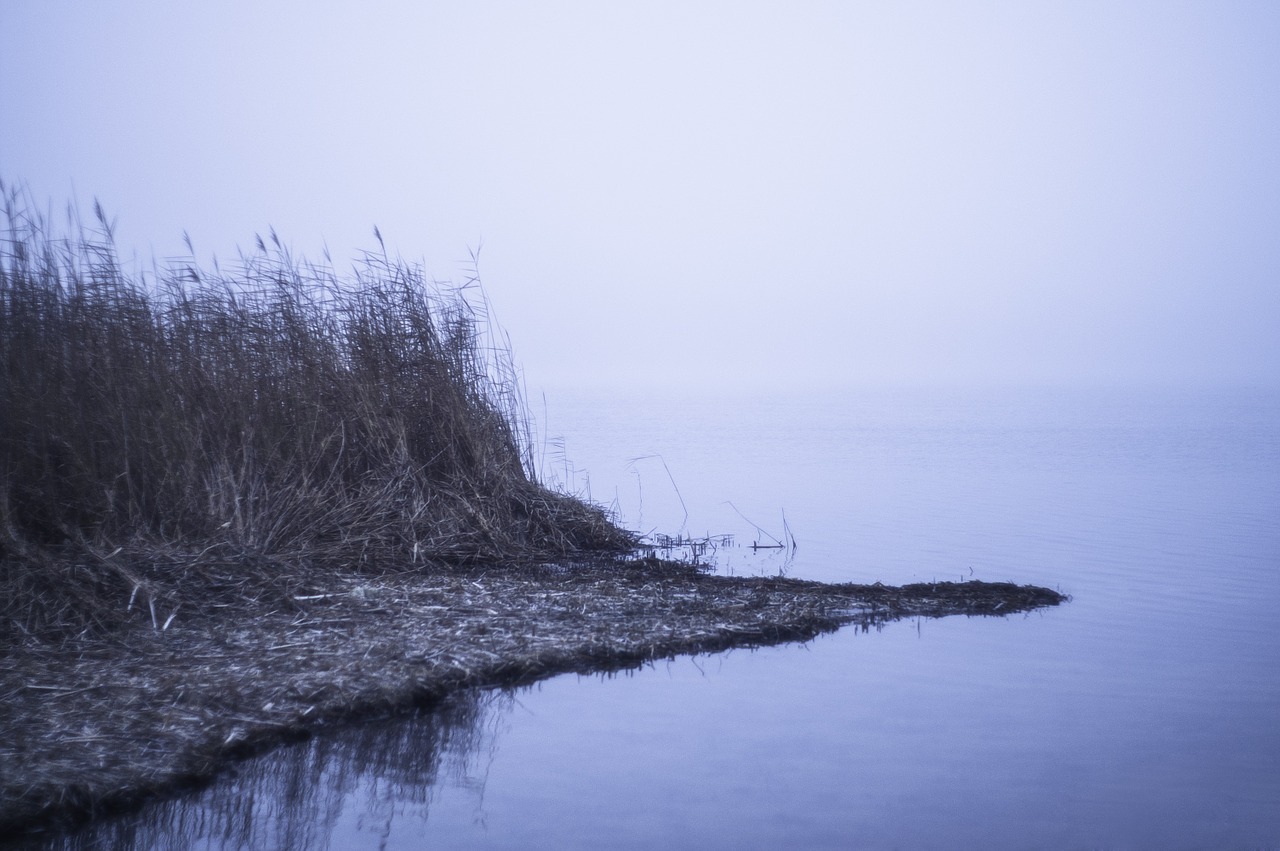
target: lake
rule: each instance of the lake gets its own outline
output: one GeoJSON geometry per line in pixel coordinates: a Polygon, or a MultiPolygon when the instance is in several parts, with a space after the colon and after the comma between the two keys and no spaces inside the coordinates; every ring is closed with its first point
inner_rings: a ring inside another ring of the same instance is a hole
{"type": "Polygon", "coordinates": [[[460,694],[433,711],[325,734],[240,764],[212,787],[70,837],[61,847],[218,848],[1161,848],[1252,848],[1280,845],[1280,393],[1237,389],[864,389],[808,396],[795,393],[634,395],[623,391],[558,394],[530,405],[548,435],[537,447],[545,475],[617,509],[625,524],[648,531],[734,536],[718,549],[718,570],[735,574],[779,573],[828,581],[1007,580],[1051,586],[1074,597],[1065,607],[1013,617],[899,621],[868,633],[849,628],[808,643],[660,661],[628,674],[556,677],[525,689],[460,694]],[[795,553],[750,548],[786,534],[799,542],[795,553]]]}

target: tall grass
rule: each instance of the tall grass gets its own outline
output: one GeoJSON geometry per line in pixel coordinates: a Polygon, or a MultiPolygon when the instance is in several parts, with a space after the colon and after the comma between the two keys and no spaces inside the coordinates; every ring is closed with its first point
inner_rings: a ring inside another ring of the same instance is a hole
{"type": "Polygon", "coordinates": [[[0,556],[5,614],[20,630],[137,592],[178,598],[208,582],[233,583],[285,570],[297,582],[308,565],[356,570],[570,558],[585,553],[626,549],[633,541],[598,509],[537,483],[515,378],[505,351],[491,347],[484,314],[462,292],[426,281],[420,269],[379,253],[368,253],[349,276],[295,260],[274,236],[229,272],[177,261],[148,275],[125,273],[99,208],[94,228],[72,227],[72,237],[57,238],[23,191],[1,184],[6,228],[0,248],[0,556]]]}

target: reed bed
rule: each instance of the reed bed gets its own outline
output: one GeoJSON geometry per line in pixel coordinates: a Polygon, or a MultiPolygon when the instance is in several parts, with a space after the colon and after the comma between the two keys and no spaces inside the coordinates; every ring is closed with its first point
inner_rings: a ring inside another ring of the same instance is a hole
{"type": "Polygon", "coordinates": [[[123,618],[164,619],[177,607],[199,607],[235,595],[287,594],[315,570],[373,571],[412,564],[427,569],[484,562],[525,563],[627,551],[635,541],[599,508],[542,486],[535,475],[517,377],[505,348],[495,344],[474,279],[457,288],[432,282],[416,267],[379,252],[367,253],[347,276],[293,258],[274,233],[228,270],[203,268],[189,257],[137,275],[125,272],[113,245],[109,223],[96,204],[93,228],[73,223],[71,237],[57,237],[22,190],[0,184],[6,225],[0,249],[0,610],[0,631],[34,634],[112,626],[123,618]]]}
{"type": "Polygon", "coordinates": [[[806,639],[849,622],[868,627],[906,616],[1001,615],[1057,604],[1065,598],[1047,589],[972,582],[895,588],[708,576],[698,566],[637,557],[638,541],[599,508],[539,483],[509,348],[495,341],[474,281],[457,288],[435,284],[384,250],[364,256],[349,276],[293,259],[274,234],[228,271],[181,259],[145,274],[129,274],[118,260],[105,215],[59,239],[22,192],[0,183],[6,216],[0,252],[0,837],[27,838],[209,778],[233,758],[322,725],[435,701],[462,688],[515,685],[564,671],[615,670],[673,654],[806,639]]]}

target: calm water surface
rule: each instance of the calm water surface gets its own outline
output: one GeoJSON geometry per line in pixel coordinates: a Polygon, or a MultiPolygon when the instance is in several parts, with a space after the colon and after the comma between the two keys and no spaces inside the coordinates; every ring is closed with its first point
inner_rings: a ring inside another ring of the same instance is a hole
{"type": "Polygon", "coordinates": [[[519,692],[462,694],[434,713],[317,738],[249,762],[200,795],[151,806],[136,817],[100,826],[66,845],[196,848],[895,848],[1250,848],[1280,844],[1280,395],[1248,391],[938,391],[877,389],[825,396],[639,398],[623,393],[553,397],[541,419],[552,436],[541,448],[547,474],[608,504],[636,528],[735,535],[720,554],[721,570],[858,582],[972,578],[1048,585],[1074,595],[1069,606],[1024,617],[900,622],[867,634],[849,628],[806,644],[663,661],[629,675],[555,678],[519,692]],[[783,514],[800,545],[793,559],[744,547],[765,533],[782,536],[783,514]]]}

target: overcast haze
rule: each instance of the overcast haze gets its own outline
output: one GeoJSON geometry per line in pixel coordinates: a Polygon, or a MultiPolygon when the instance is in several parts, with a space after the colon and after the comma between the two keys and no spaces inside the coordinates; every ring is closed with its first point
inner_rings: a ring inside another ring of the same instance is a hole
{"type": "Polygon", "coordinates": [[[340,269],[381,230],[389,247],[441,278],[462,279],[469,251],[482,244],[479,272],[533,391],[594,383],[776,386],[860,382],[1216,382],[1277,384],[1280,370],[1280,4],[1270,2],[854,3],[67,3],[0,0],[1,173],[59,212],[74,193],[87,210],[95,196],[116,220],[123,255],[180,255],[185,229],[200,259],[230,260],[272,226],[295,251],[317,259],[326,244],[340,269]]]}

